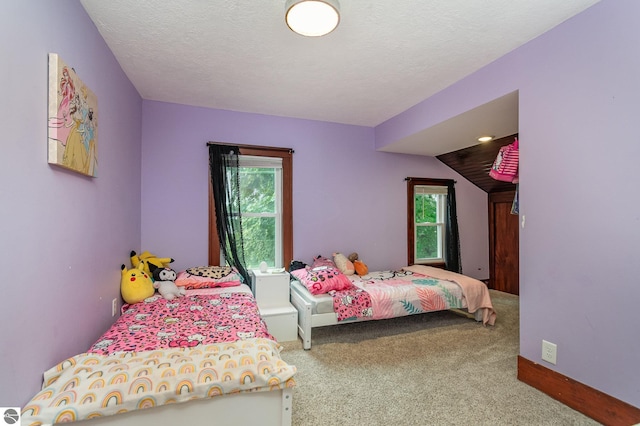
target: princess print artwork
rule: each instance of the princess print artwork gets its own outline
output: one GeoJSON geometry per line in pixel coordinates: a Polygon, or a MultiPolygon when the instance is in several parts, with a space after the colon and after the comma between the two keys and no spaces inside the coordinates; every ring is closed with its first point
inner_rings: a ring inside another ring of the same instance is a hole
{"type": "Polygon", "coordinates": [[[98,119],[97,99],[94,93],[79,79],[74,70],[63,62],[56,53],[49,53],[49,60],[48,153],[48,162],[93,177],[97,177],[97,131],[98,119]]]}

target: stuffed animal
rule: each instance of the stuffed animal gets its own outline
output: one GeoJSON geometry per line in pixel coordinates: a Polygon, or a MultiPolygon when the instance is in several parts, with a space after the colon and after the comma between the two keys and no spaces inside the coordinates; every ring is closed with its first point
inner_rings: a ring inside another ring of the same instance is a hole
{"type": "Polygon", "coordinates": [[[127,269],[124,263],[121,267],[121,294],[125,303],[132,304],[138,303],[155,294],[155,290],[150,277],[146,272],[142,270],[142,265],[136,268],[127,269]]]}
{"type": "Polygon", "coordinates": [[[295,260],[290,261],[289,272],[291,272],[295,270],[307,268],[305,267],[309,266],[305,263],[301,261],[295,260]]]}
{"type": "Polygon", "coordinates": [[[339,253],[333,253],[333,258],[334,262],[338,268],[343,274],[348,275],[354,275],[355,269],[353,263],[346,258],[343,254],[338,252],[339,253]]]}
{"type": "Polygon", "coordinates": [[[149,265],[153,265],[157,268],[162,268],[169,267],[170,263],[174,262],[173,258],[166,257],[162,258],[158,257],[157,256],[146,251],[139,255],[137,255],[135,251],[131,251],[130,255],[131,263],[134,268],[141,264],[143,265],[143,269],[150,277],[152,274],[152,270],[149,265]]]}
{"type": "Polygon", "coordinates": [[[354,252],[349,255],[348,258],[353,264],[354,265],[355,273],[360,276],[366,275],[368,272],[368,268],[366,264],[360,260],[359,259],[358,253],[354,252]]]}
{"type": "Polygon", "coordinates": [[[161,268],[150,265],[153,270],[152,274],[154,279],[153,286],[165,299],[170,300],[184,295],[186,291],[183,287],[176,286],[175,281],[177,274],[173,269],[166,267],[161,268]]]}
{"type": "Polygon", "coordinates": [[[313,260],[312,264],[311,265],[311,269],[324,268],[322,269],[331,268],[337,268],[337,266],[333,260],[328,258],[321,255],[317,255],[313,260]]]}

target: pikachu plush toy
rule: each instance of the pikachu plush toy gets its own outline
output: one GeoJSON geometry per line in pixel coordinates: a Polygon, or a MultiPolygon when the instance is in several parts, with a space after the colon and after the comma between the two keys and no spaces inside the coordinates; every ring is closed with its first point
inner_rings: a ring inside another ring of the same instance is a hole
{"type": "Polygon", "coordinates": [[[174,262],[174,259],[169,257],[159,257],[147,251],[145,251],[139,255],[134,251],[130,251],[130,258],[132,267],[137,268],[142,264],[142,270],[146,272],[148,276],[152,276],[153,272],[156,268],[164,268],[169,267],[170,263],[174,262]]]}
{"type": "Polygon", "coordinates": [[[142,268],[141,264],[133,268],[127,269],[124,264],[121,267],[121,293],[125,303],[132,304],[138,303],[155,294],[155,289],[152,281],[150,277],[142,268]]]}

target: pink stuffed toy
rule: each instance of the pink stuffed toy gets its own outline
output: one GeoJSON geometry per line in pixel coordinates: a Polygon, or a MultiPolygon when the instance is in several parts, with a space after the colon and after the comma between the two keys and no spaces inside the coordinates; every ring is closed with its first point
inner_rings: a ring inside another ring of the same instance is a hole
{"type": "Polygon", "coordinates": [[[353,275],[355,271],[354,265],[344,254],[337,252],[339,253],[333,253],[333,258],[334,262],[338,268],[343,274],[348,275],[353,275]]]}

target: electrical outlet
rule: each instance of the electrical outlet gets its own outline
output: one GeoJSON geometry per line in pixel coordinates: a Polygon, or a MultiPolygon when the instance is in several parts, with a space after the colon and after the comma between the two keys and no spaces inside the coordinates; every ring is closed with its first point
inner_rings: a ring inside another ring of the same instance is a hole
{"type": "Polygon", "coordinates": [[[547,341],[543,340],[542,343],[542,358],[543,360],[555,365],[557,357],[557,345],[547,341]]]}
{"type": "Polygon", "coordinates": [[[112,301],[112,317],[115,316],[116,316],[117,312],[118,305],[117,300],[115,297],[112,301]]]}

